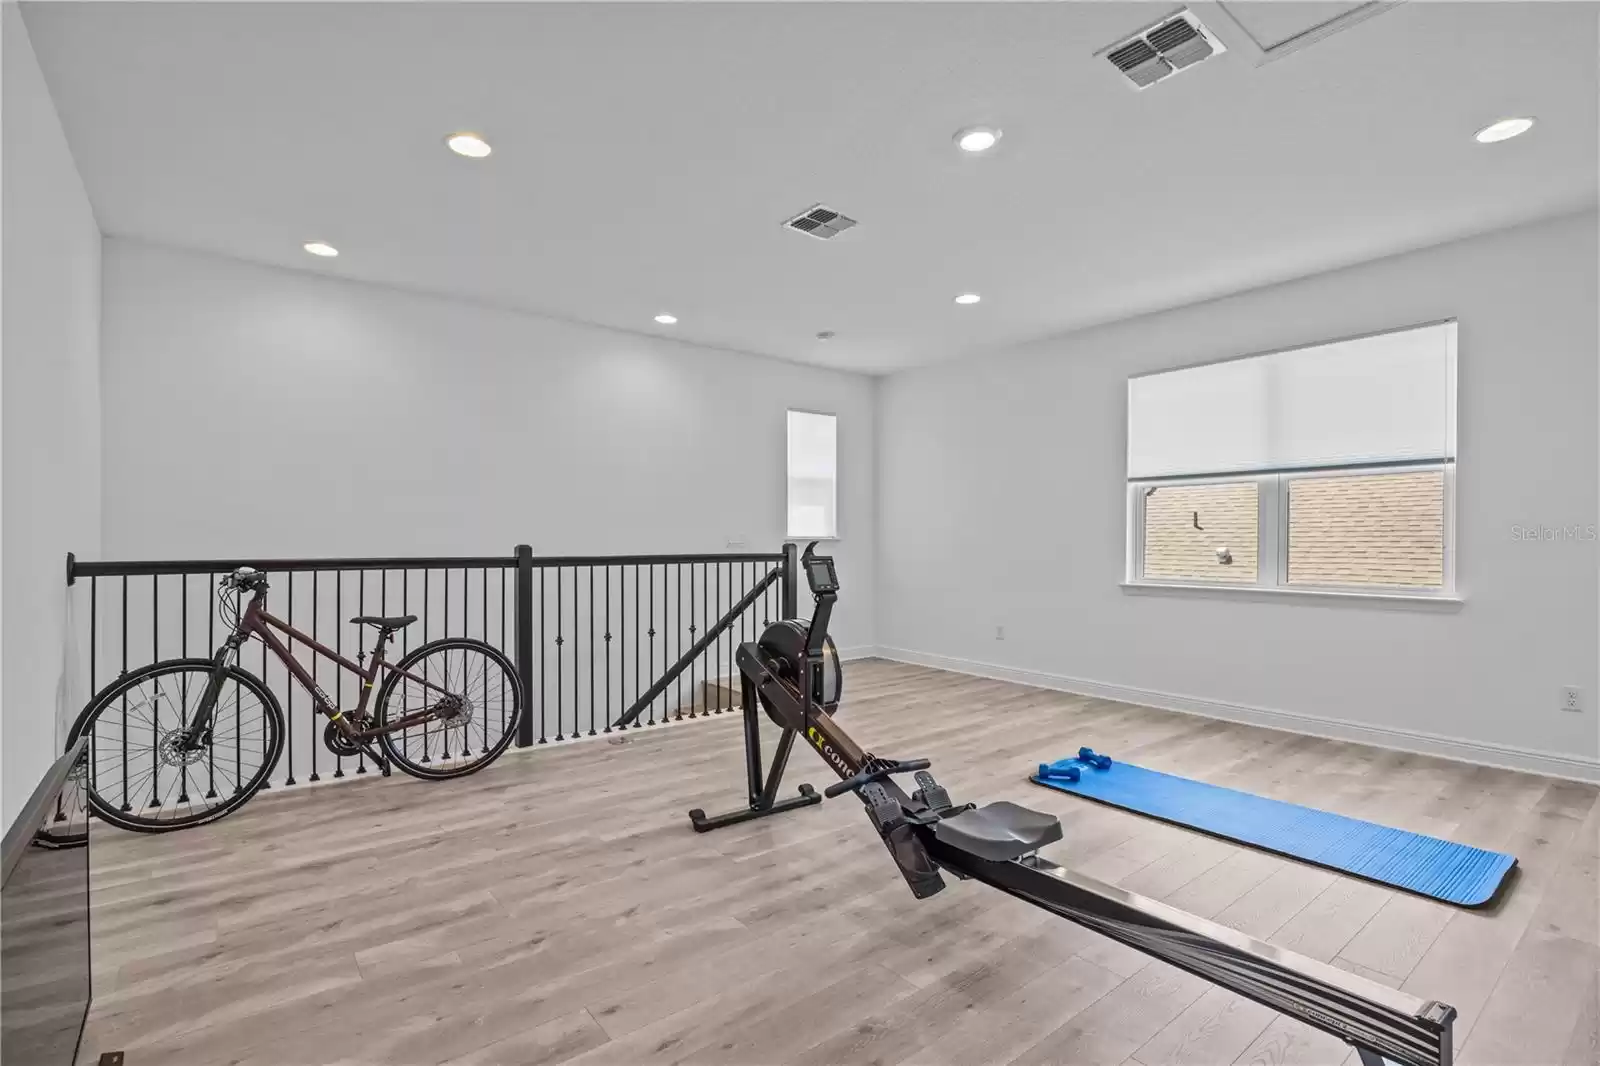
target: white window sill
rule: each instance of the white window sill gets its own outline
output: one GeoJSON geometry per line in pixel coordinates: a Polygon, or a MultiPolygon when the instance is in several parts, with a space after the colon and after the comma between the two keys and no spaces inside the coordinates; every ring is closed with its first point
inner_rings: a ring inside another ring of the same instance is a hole
{"type": "Polygon", "coordinates": [[[1270,601],[1296,601],[1346,605],[1448,612],[1459,610],[1465,601],[1458,596],[1411,594],[1402,592],[1331,589],[1309,589],[1199,583],[1126,582],[1120,584],[1125,593],[1144,595],[1169,595],[1187,598],[1205,598],[1210,597],[1270,601]]]}

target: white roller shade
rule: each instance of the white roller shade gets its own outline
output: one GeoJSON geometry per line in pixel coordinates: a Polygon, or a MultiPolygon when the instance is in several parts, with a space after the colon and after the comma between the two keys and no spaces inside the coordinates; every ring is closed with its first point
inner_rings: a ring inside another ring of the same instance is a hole
{"type": "Polygon", "coordinates": [[[1447,460],[1455,458],[1456,324],[1452,322],[1138,377],[1128,380],[1128,477],[1135,478],[1252,472],[1371,463],[1447,460]]]}
{"type": "Polygon", "coordinates": [[[787,412],[788,440],[788,474],[787,535],[793,537],[837,537],[837,418],[833,415],[791,410],[787,412]]]}

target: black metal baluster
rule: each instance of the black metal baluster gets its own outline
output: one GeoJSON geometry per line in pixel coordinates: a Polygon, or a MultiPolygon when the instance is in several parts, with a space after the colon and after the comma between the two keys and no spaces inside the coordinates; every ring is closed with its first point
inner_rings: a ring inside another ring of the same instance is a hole
{"type": "MultiPolygon", "coordinates": [[[[310,744],[311,766],[308,781],[314,783],[320,780],[318,768],[318,757],[320,744],[318,743],[317,700],[313,693],[308,727],[311,731],[310,744]]],[[[319,591],[321,572],[313,569],[311,575],[313,583],[311,603],[310,636],[316,641],[319,627],[319,591]]],[[[321,656],[314,653],[311,657],[311,668],[314,688],[316,688],[321,656]]]]}
{"type": "Polygon", "coordinates": [[[611,651],[612,635],[610,623],[611,577],[611,567],[609,563],[605,566],[605,630],[604,634],[606,679],[605,684],[605,733],[611,733],[611,709],[612,705],[611,694],[611,651]]]}
{"type": "Polygon", "coordinates": [[[574,739],[581,735],[579,720],[579,709],[581,700],[580,689],[580,678],[581,666],[578,655],[581,642],[581,629],[579,623],[579,568],[575,565],[571,569],[573,589],[572,595],[573,623],[573,667],[572,671],[573,681],[573,730],[568,739],[574,739]]]}
{"type": "MultiPolygon", "coordinates": [[[[343,612],[342,607],[342,583],[343,571],[338,569],[335,573],[336,584],[335,595],[335,652],[342,655],[343,612]]],[[[335,711],[340,710],[342,705],[343,669],[336,664],[334,683],[335,691],[332,695],[335,711]]],[[[343,770],[343,755],[336,755],[336,766],[334,778],[339,779],[346,776],[343,770]]]]}
{"type": "MultiPolygon", "coordinates": [[[[483,567],[481,577],[481,612],[482,618],[481,635],[486,644],[489,640],[487,580],[488,568],[483,567]]],[[[486,664],[484,695],[481,708],[482,716],[483,744],[482,754],[487,754],[489,747],[487,733],[487,668],[486,664]]]]}
{"type": "MultiPolygon", "coordinates": [[[[683,652],[683,589],[682,562],[674,563],[677,589],[676,603],[677,609],[677,621],[674,632],[675,640],[675,650],[674,661],[681,657],[683,652]]],[[[683,717],[683,676],[680,672],[676,683],[677,701],[675,721],[681,721],[683,717]]]]}
{"type": "MultiPolygon", "coordinates": [[[[719,694],[718,699],[718,710],[723,711],[731,709],[731,703],[728,699],[730,674],[733,660],[735,635],[737,624],[736,620],[727,627],[719,654],[718,675],[719,694]]],[[[726,564],[726,597],[720,604],[721,610],[725,612],[736,602],[734,598],[734,562],[730,561],[726,564]]],[[[722,575],[719,571],[719,586],[722,582],[722,575]]]]}
{"type": "MultiPolygon", "coordinates": [[[[461,574],[462,600],[461,637],[470,637],[470,611],[469,604],[470,586],[468,569],[463,565],[461,574]]],[[[468,742],[469,731],[464,726],[461,734],[462,748],[459,754],[464,758],[470,754],[470,746],[468,742]]],[[[461,686],[464,695],[466,689],[467,656],[463,651],[463,674],[461,686]]],[[[447,671],[445,684],[449,685],[449,676],[447,671]]]]}
{"type": "MultiPolygon", "coordinates": [[[[633,691],[635,700],[642,690],[640,686],[640,643],[635,632],[635,670],[633,691]]],[[[635,572],[635,613],[634,630],[640,623],[640,584],[639,567],[636,562],[633,567],[635,572]]],[[[626,619],[625,588],[625,576],[623,582],[623,623],[621,631],[623,635],[623,661],[626,662],[626,639],[629,629],[626,619]]]]}
{"type": "Polygon", "coordinates": [[[563,706],[564,696],[562,660],[562,647],[564,640],[562,629],[563,624],[561,568],[557,567],[556,584],[556,611],[557,633],[555,640],[556,650],[557,728],[556,742],[562,741],[564,737],[563,706]]]}
{"type": "MultiPolygon", "coordinates": [[[[444,617],[443,622],[444,629],[443,637],[447,638],[452,635],[449,616],[450,606],[449,569],[444,567],[442,573],[443,587],[442,596],[444,617]]],[[[452,757],[449,750],[450,740],[449,730],[442,725],[440,735],[442,743],[442,750],[441,759],[446,762],[452,757]]],[[[443,658],[443,664],[444,676],[441,683],[448,688],[449,683],[448,668],[448,651],[443,658]]]]}
{"type": "MultiPolygon", "coordinates": [[[[648,616],[649,676],[654,677],[655,635],[656,637],[654,606],[654,563],[649,563],[648,568],[648,616]]],[[[655,724],[654,713],[655,705],[652,699],[649,711],[649,725],[655,724]]]]}
{"type": "MultiPolygon", "coordinates": [[[[696,617],[695,578],[696,564],[691,563],[689,569],[689,610],[690,624],[688,630],[688,640],[691,648],[696,644],[698,627],[696,617]]],[[[696,700],[695,669],[699,660],[691,660],[689,667],[690,719],[696,716],[696,700]]],[[[680,711],[681,709],[681,688],[680,690],[680,711]]]]}
{"type": "Polygon", "coordinates": [[[595,590],[594,567],[592,563],[588,568],[589,574],[589,633],[590,637],[589,654],[589,692],[590,698],[588,707],[590,722],[589,736],[595,736],[595,697],[596,693],[595,672],[595,628],[596,614],[593,603],[595,590]]]}
{"type": "MultiPolygon", "coordinates": [[[[409,613],[409,568],[401,569],[402,614],[409,613]]],[[[402,694],[401,718],[409,713],[408,689],[403,683],[397,687],[402,694]]],[[[402,731],[401,749],[410,759],[409,734],[410,726],[406,725],[402,731]]],[[[401,630],[402,647],[401,654],[402,660],[409,651],[409,626],[401,630]]]]}
{"type": "MultiPolygon", "coordinates": [[[[216,798],[215,779],[215,748],[213,744],[208,746],[208,790],[205,798],[216,798]]],[[[215,592],[211,592],[208,628],[208,644],[212,649],[216,648],[215,630],[217,599],[215,592]]],[[[208,584],[210,589],[214,590],[217,585],[217,575],[213,573],[208,576],[208,584]]]]}
{"type": "MultiPolygon", "coordinates": [[[[431,570],[423,569],[424,584],[423,593],[422,639],[424,645],[428,643],[431,619],[430,602],[431,570]]],[[[429,751],[429,723],[425,720],[422,724],[422,735],[423,751],[419,761],[424,764],[431,762],[429,751]]],[[[428,675],[426,656],[424,662],[424,679],[426,683],[428,675]]]]}
{"type": "MultiPolygon", "coordinates": [[[[188,574],[183,574],[180,579],[180,640],[179,659],[188,657],[187,640],[188,607],[187,602],[188,574]]],[[[185,804],[189,803],[187,761],[180,761],[180,786],[177,802],[185,804]]],[[[187,692],[180,692],[180,729],[187,731],[187,692]]]]}
{"type": "MultiPolygon", "coordinates": [[[[263,684],[267,684],[268,649],[264,641],[260,643],[261,659],[261,670],[260,674],[263,684]]],[[[271,779],[272,773],[275,769],[275,765],[269,769],[261,787],[263,791],[271,788],[271,779]]],[[[236,703],[236,718],[241,712],[236,703]]],[[[265,734],[265,726],[263,726],[263,738],[265,734]]],[[[242,778],[242,765],[239,769],[242,778]]],[[[265,753],[265,745],[262,752],[265,753]]],[[[242,737],[239,742],[242,744],[242,737]]]]}
{"type": "Polygon", "coordinates": [[[240,683],[236,678],[234,682],[235,694],[234,706],[235,712],[235,762],[236,778],[234,791],[236,795],[243,791],[242,755],[242,717],[240,683]]]}
{"type": "MultiPolygon", "coordinates": [[[[127,704],[127,696],[125,691],[121,697],[122,735],[122,781],[123,799],[121,810],[126,812],[132,809],[128,793],[128,768],[127,733],[128,727],[127,704]]],[[[128,640],[127,607],[128,596],[127,576],[123,575],[121,583],[121,669],[119,677],[127,675],[128,640]]]]}
{"type": "Polygon", "coordinates": [[[546,597],[545,578],[546,568],[540,566],[540,621],[538,634],[539,640],[540,688],[539,695],[540,725],[539,744],[547,743],[545,719],[546,687],[545,609],[546,597]]]}
{"type": "MultiPolygon", "coordinates": [[[[159,721],[160,711],[159,690],[158,686],[158,698],[152,702],[152,752],[153,756],[151,794],[148,806],[153,809],[160,806],[159,775],[161,766],[159,721]]],[[[152,605],[152,663],[160,661],[159,648],[159,575],[151,575],[152,605]]]]}
{"type": "MultiPolygon", "coordinates": [[[[714,671],[717,676],[715,681],[708,685],[708,689],[714,686],[716,694],[714,712],[719,714],[723,711],[721,677],[722,669],[721,660],[723,656],[726,643],[726,629],[718,637],[714,647],[714,651],[709,653],[708,677],[714,671]]],[[[726,609],[723,604],[722,595],[722,563],[712,563],[715,584],[714,597],[715,617],[719,618],[726,609]]]]}
{"type": "MultiPolygon", "coordinates": [[[[507,625],[508,619],[506,590],[508,573],[505,567],[500,567],[498,580],[501,604],[501,616],[498,643],[495,645],[510,656],[514,656],[514,652],[507,647],[507,625]]],[[[501,717],[502,735],[506,732],[507,722],[506,700],[507,696],[507,680],[506,671],[501,669],[501,717]]]]}
{"type": "MultiPolygon", "coordinates": [[[[287,754],[287,769],[285,787],[295,786],[293,762],[294,691],[296,687],[292,673],[285,668],[285,682],[287,702],[285,750],[287,754]]],[[[295,619],[294,608],[294,584],[295,572],[291,571],[287,575],[288,586],[287,601],[287,618],[293,623],[295,619]]],[[[292,656],[294,652],[294,638],[289,636],[287,645],[292,656]]]]}
{"type": "MultiPolygon", "coordinates": [[[[366,571],[358,569],[356,573],[358,578],[358,616],[366,615],[365,604],[365,583],[366,571]]],[[[357,660],[364,664],[365,656],[362,644],[362,630],[357,626],[355,635],[356,642],[357,660]]],[[[358,759],[357,774],[365,774],[367,771],[364,760],[364,752],[358,751],[358,759]]],[[[364,691],[358,683],[356,697],[358,701],[364,691]]],[[[366,728],[364,723],[361,728],[366,728]]]]}
{"type": "MultiPolygon", "coordinates": [[[[240,684],[237,678],[234,682],[235,738],[235,777],[234,794],[238,795],[243,791],[244,779],[242,771],[242,716],[240,684]]],[[[242,647],[239,654],[239,662],[242,662],[242,647]]]]}
{"type": "MultiPolygon", "coordinates": [[[[98,693],[98,628],[97,577],[90,576],[89,642],[90,686],[91,694],[98,693]]],[[[96,731],[90,730],[90,747],[89,780],[92,789],[97,784],[97,742],[96,731]]]]}

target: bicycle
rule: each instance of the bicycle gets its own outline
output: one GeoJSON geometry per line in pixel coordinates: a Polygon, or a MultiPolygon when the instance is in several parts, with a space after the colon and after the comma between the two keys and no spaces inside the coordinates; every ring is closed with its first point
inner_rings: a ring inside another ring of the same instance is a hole
{"type": "Polygon", "coordinates": [[[267,575],[243,566],[219,581],[220,615],[233,631],[212,657],[163,660],[124,675],[94,697],[71,728],[68,748],[84,735],[91,736],[86,797],[94,813],[108,823],[132,831],[161,832],[207,825],[237,810],[263,787],[283,750],[285,719],[277,698],[262,680],[237,665],[239,650],[251,637],[258,637],[312,697],[315,712],[326,717],[323,744],[337,756],[371,758],[385,777],[393,763],[413,777],[436,780],[467,776],[494,762],[512,742],[523,710],[521,689],[513,665],[499,650],[481,640],[455,636],[425,643],[391,664],[384,654],[395,634],[417,620],[416,616],[356,616],[350,624],[374,626],[378,635],[366,666],[350,660],[266,610],[267,575]],[[278,634],[304,645],[359,678],[359,703],[349,714],[341,711],[278,634]],[[380,672],[384,674],[371,715],[368,710],[380,672]],[[239,602],[247,592],[252,598],[241,612],[239,602]]]}

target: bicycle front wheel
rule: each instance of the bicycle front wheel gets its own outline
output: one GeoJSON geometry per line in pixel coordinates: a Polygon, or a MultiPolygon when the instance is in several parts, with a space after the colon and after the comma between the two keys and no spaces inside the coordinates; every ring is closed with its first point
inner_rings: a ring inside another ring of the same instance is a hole
{"type": "Polygon", "coordinates": [[[407,773],[420,778],[439,779],[467,776],[494,761],[513,741],[523,709],[520,686],[511,662],[498,649],[482,641],[468,638],[447,638],[427,643],[402,658],[387,676],[379,693],[374,727],[382,730],[412,714],[427,713],[427,720],[381,734],[380,741],[388,756],[407,773]]]}
{"type": "Polygon", "coordinates": [[[187,659],[162,661],[125,675],[101,692],[82,713],[70,732],[68,747],[84,735],[90,736],[87,797],[93,812],[108,823],[131,831],[160,832],[189,828],[217,820],[238,808],[260,789],[278,760],[283,746],[283,713],[275,697],[259,678],[234,666],[228,668],[218,695],[207,742],[191,749],[184,741],[188,727],[194,721],[214,668],[210,659],[187,659]]]}

